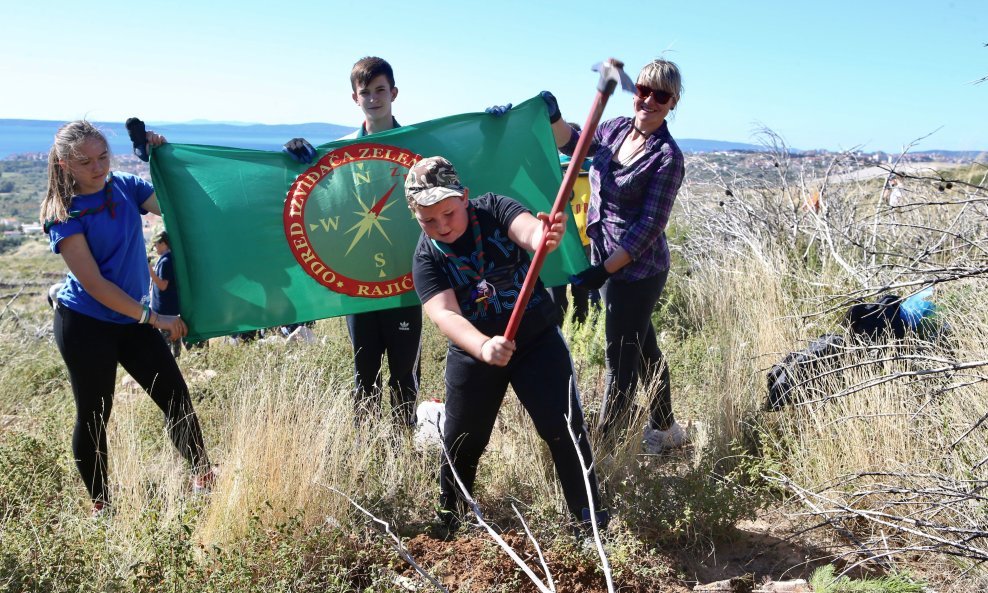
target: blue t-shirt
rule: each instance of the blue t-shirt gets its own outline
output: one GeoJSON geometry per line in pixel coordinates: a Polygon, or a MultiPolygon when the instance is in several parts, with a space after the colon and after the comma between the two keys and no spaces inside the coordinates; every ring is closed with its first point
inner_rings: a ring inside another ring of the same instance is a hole
{"type": "MultiPolygon", "coordinates": [[[[139,207],[155,192],[152,185],[136,176],[119,172],[112,172],[110,198],[112,207],[54,224],[49,230],[50,247],[54,253],[59,253],[61,239],[77,234],[83,234],[102,276],[139,302],[149,302],[150,277],[142,228],[141,214],[146,213],[139,207]]],[[[86,292],[74,274],[69,271],[64,286],[56,295],[60,304],[76,312],[104,321],[116,323],[135,323],[134,319],[116,312],[100,303],[86,292]]],[[[94,193],[74,196],[68,209],[73,212],[99,208],[107,199],[105,188],[94,193]]]]}
{"type": "Polygon", "coordinates": [[[151,289],[151,309],[159,314],[168,315],[179,315],[179,308],[178,291],[174,271],[174,265],[172,259],[172,252],[169,251],[160,256],[155,266],[155,274],[160,278],[168,282],[167,288],[163,290],[159,289],[157,285],[152,282],[151,289]]]}

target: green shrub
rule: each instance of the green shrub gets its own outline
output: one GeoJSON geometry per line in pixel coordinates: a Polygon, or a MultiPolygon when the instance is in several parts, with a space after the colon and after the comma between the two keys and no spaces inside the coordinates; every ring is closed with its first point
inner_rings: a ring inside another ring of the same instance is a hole
{"type": "Polygon", "coordinates": [[[820,593],[922,593],[927,590],[925,585],[905,575],[894,574],[889,576],[863,580],[853,579],[845,576],[837,577],[834,573],[834,567],[829,565],[819,568],[814,572],[809,581],[815,592],[820,593]]]}
{"type": "Polygon", "coordinates": [[[738,456],[718,461],[705,457],[691,467],[680,467],[671,475],[660,470],[660,465],[669,463],[667,459],[652,457],[639,462],[637,470],[615,484],[614,506],[620,509],[622,518],[628,525],[633,525],[647,540],[664,544],[725,536],[740,521],[754,518],[759,510],[770,501],[759,479],[758,459],[746,456],[738,456]]]}

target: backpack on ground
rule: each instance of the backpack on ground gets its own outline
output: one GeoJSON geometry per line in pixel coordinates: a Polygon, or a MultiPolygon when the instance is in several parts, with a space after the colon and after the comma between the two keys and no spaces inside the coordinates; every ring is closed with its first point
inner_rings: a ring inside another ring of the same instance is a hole
{"type": "Polygon", "coordinates": [[[802,384],[817,374],[826,363],[842,352],[844,344],[844,337],[836,334],[825,334],[810,343],[804,350],[790,353],[778,364],[774,365],[767,375],[768,391],[767,410],[777,411],[786,405],[792,403],[792,394],[796,386],[802,384]]]}
{"type": "MultiPolygon", "coordinates": [[[[934,291],[930,288],[926,288],[904,299],[894,294],[886,294],[874,302],[858,303],[850,307],[844,317],[852,337],[863,338],[874,344],[889,338],[902,341],[908,330],[915,331],[920,338],[941,338],[949,334],[949,326],[936,318],[937,306],[930,300],[934,291]]],[[[767,409],[776,411],[791,403],[794,389],[820,373],[828,362],[843,350],[845,339],[838,334],[825,334],[810,343],[806,349],[788,354],[780,363],[772,367],[767,376],[768,386],[767,409]]]]}
{"type": "Polygon", "coordinates": [[[906,325],[899,313],[902,300],[898,295],[885,294],[877,302],[859,303],[851,306],[846,315],[846,320],[853,334],[875,341],[885,335],[890,335],[896,339],[901,339],[905,337],[906,325]]]}

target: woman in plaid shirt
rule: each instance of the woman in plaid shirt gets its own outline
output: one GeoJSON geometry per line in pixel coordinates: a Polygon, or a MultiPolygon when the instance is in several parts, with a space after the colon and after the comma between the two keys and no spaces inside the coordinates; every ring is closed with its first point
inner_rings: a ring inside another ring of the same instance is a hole
{"type": "MultiPolygon", "coordinates": [[[[587,234],[591,241],[591,266],[573,278],[574,285],[593,290],[599,288],[605,303],[606,379],[600,419],[602,436],[608,436],[621,424],[633,400],[639,380],[647,380],[658,372],[659,387],[651,403],[649,422],[644,431],[644,447],[649,454],[680,446],[687,440],[685,432],[672,413],[668,367],[659,348],[651,316],[665,284],[671,263],[665,230],[685,172],[684,157],[668,129],[667,116],[677,105],[682,92],[680,69],[672,62],[657,58],[639,72],[633,104],[634,116],[609,119],[597,128],[588,154],[593,159],[590,174],[591,196],[587,220],[587,234]]],[[[580,135],[559,118],[551,125],[561,152],[572,155],[580,135]]],[[[548,101],[551,112],[555,101],[548,101]]]]}

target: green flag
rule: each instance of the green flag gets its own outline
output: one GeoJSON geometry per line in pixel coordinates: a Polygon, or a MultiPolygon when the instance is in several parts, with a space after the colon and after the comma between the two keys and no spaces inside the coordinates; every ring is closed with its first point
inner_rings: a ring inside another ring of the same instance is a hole
{"type": "MultiPolygon", "coordinates": [[[[487,114],[464,114],[399,128],[358,139],[332,142],[318,147],[319,159],[312,165],[299,164],[283,153],[194,145],[166,144],[152,150],[151,174],[173,250],[182,315],[192,340],[328,317],[418,304],[411,278],[412,255],[421,231],[404,199],[403,182],[409,167],[421,157],[440,155],[451,160],[472,197],[493,191],[519,200],[533,211],[549,211],[561,183],[559,162],[543,101],[536,96],[497,119],[487,114]]],[[[549,286],[564,284],[568,276],[587,265],[572,218],[563,245],[548,257],[541,276],[549,286]]]]}

